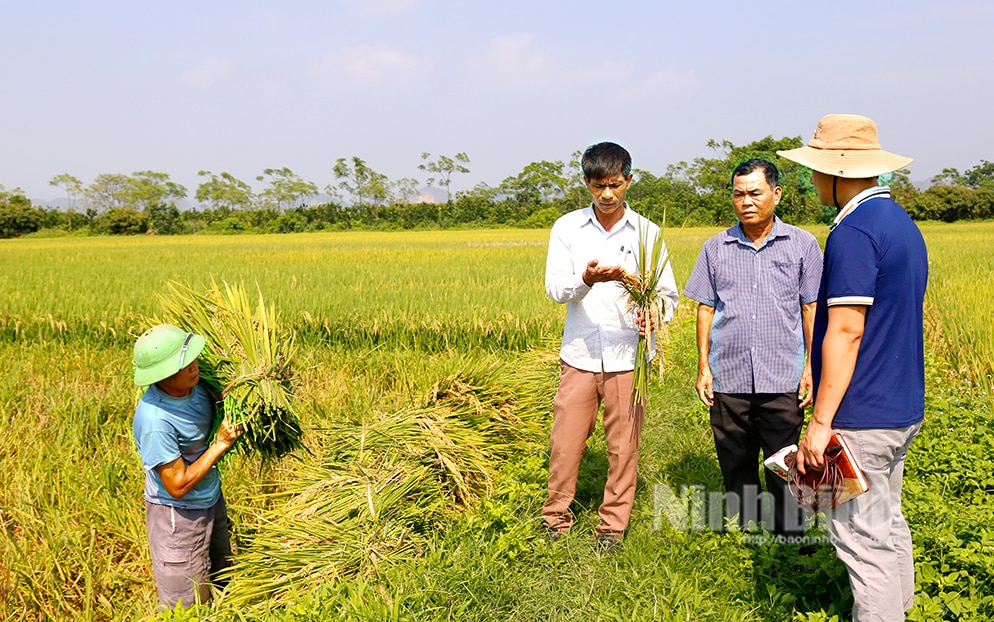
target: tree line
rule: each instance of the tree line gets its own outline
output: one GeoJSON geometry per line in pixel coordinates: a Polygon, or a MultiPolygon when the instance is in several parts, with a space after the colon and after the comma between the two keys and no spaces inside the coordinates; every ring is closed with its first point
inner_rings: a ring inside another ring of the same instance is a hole
{"type": "MultiPolygon", "coordinates": [[[[332,170],[335,180],[324,187],[322,197],[317,184],[301,178],[288,168],[268,168],[255,178],[265,186],[256,193],[249,184],[225,172],[198,171],[201,181],[192,196],[199,204],[196,209],[179,210],[179,202],[190,197],[187,188],[157,171],[138,171],[130,175],[101,173],[88,186],[69,173],[54,176],[49,184],[62,189],[68,202],[65,209],[34,206],[18,188],[8,192],[0,184],[0,237],[7,238],[42,231],[50,235],[290,232],[357,229],[423,229],[479,227],[549,227],[559,215],[589,203],[579,164],[579,150],[568,160],[532,162],[494,187],[482,183],[454,194],[450,191],[453,176],[470,173],[470,159],[465,152],[453,156],[422,154],[419,169],[427,174],[426,184],[446,191],[445,204],[420,197],[421,180],[410,178],[392,180],[373,169],[360,157],[338,158],[332,170]]],[[[724,226],[735,222],[730,200],[730,175],[737,163],[759,156],[774,161],[780,167],[783,197],[777,212],[783,220],[797,224],[830,223],[836,210],[818,204],[807,168],[777,157],[775,151],[802,146],[801,137],[775,139],[770,136],[740,147],[728,141],[708,141],[711,156],[671,165],[660,175],[638,168],[627,199],[636,210],[657,222],[687,226],[724,226]]],[[[923,191],[910,181],[908,170],[898,171],[886,179],[896,198],[915,220],[955,221],[994,218],[994,164],[985,160],[963,173],[947,168],[923,191]]]]}

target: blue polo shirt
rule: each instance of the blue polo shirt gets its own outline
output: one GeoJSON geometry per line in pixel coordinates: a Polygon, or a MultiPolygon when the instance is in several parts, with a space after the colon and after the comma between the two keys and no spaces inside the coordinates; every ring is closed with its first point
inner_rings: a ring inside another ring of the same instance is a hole
{"type": "Polygon", "coordinates": [[[211,507],[219,500],[221,492],[220,477],[216,465],[212,466],[207,475],[182,498],[174,498],[166,490],[156,467],[171,463],[181,456],[188,468],[207,450],[213,415],[213,405],[210,395],[202,384],[197,384],[188,396],[180,398],[172,397],[153,385],[148,387],[136,408],[133,424],[133,433],[146,475],[144,496],[148,502],[188,509],[203,509],[211,507]]]}
{"type": "Polygon", "coordinates": [[[924,413],[923,305],[928,273],[927,249],[920,231],[901,206],[892,200],[888,187],[876,187],[865,191],[853,199],[841,213],[826,242],[824,267],[815,320],[812,366],[816,401],[822,366],[822,345],[828,323],[828,307],[836,305],[867,305],[865,326],[852,379],[833,421],[833,428],[896,428],[909,426],[922,420],[924,413]]]}
{"type": "Polygon", "coordinates": [[[684,291],[684,295],[715,309],[710,336],[709,362],[714,379],[714,391],[722,393],[784,393],[797,391],[804,364],[804,347],[801,306],[816,301],[823,259],[815,236],[776,217],[771,232],[757,249],[745,235],[739,223],[705,241],[684,291]]]}

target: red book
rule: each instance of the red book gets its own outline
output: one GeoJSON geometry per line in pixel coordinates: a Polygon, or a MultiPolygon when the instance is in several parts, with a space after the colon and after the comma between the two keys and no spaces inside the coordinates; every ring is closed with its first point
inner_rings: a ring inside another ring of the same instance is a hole
{"type": "Polygon", "coordinates": [[[865,477],[845,439],[840,433],[834,433],[831,438],[826,453],[831,458],[834,452],[835,461],[844,478],[842,492],[838,497],[833,507],[868,491],[869,485],[865,477]]]}
{"type": "Polygon", "coordinates": [[[783,448],[765,460],[763,464],[790,484],[792,490],[802,503],[806,501],[800,497],[805,496],[812,506],[816,504],[813,493],[817,495],[818,503],[824,510],[825,500],[832,508],[869,490],[869,485],[851,450],[841,433],[834,433],[825,451],[828,469],[836,468],[840,478],[826,478],[824,473],[809,469],[806,475],[799,475],[794,468],[797,446],[791,445],[783,448]],[[835,489],[830,491],[825,489],[829,482],[835,483],[835,489]]]}

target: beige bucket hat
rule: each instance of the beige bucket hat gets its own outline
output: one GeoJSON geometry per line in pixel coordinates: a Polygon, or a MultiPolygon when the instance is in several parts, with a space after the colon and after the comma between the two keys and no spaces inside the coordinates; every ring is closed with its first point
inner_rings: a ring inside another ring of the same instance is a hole
{"type": "Polygon", "coordinates": [[[779,156],[798,163],[825,174],[846,178],[870,178],[901,169],[911,163],[913,159],[881,150],[875,122],[865,116],[850,114],[829,114],[821,118],[812,138],[806,146],[797,149],[776,151],[779,156]]]}

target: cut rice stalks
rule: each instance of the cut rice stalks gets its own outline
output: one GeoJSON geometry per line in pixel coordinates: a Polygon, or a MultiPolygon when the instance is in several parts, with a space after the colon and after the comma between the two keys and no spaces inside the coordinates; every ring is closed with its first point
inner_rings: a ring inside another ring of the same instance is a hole
{"type": "Polygon", "coordinates": [[[295,381],[292,363],[296,350],[295,333],[279,324],[276,310],[266,306],[260,290],[254,309],[244,287],[222,282],[220,287],[212,277],[209,290],[201,294],[186,286],[173,282],[168,283],[169,293],[160,297],[167,321],[202,336],[207,343],[200,357],[201,379],[221,403],[215,414],[214,431],[218,429],[225,416],[234,424],[243,424],[244,432],[232,449],[256,455],[266,463],[303,448],[300,420],[294,401],[295,381]]]}
{"type": "MultiPolygon", "coordinates": [[[[650,240],[649,227],[643,225],[644,220],[640,218],[638,231],[639,241],[636,257],[637,267],[634,273],[625,272],[621,284],[627,296],[627,311],[637,310],[647,318],[649,325],[653,327],[652,336],[658,336],[661,329],[663,316],[658,288],[660,279],[669,260],[668,255],[663,255],[664,246],[661,229],[654,238],[650,240]]],[[[633,422],[632,438],[640,432],[648,399],[649,382],[651,367],[649,340],[650,336],[639,334],[634,365],[634,371],[630,417],[633,422]]],[[[662,379],[663,363],[660,340],[656,339],[659,361],[659,372],[662,379]]]]}
{"type": "Polygon", "coordinates": [[[283,466],[289,482],[277,490],[265,489],[232,508],[255,517],[256,526],[242,537],[233,565],[222,573],[230,581],[221,600],[233,608],[289,606],[308,587],[361,576],[375,576],[382,568],[408,562],[424,554],[434,533],[446,526],[454,516],[491,494],[501,464],[542,450],[542,426],[554,388],[555,366],[542,361],[542,369],[499,368],[492,364],[469,364],[467,369],[439,380],[421,403],[392,412],[352,412],[321,432],[321,458],[315,463],[295,462],[283,466]]]}

